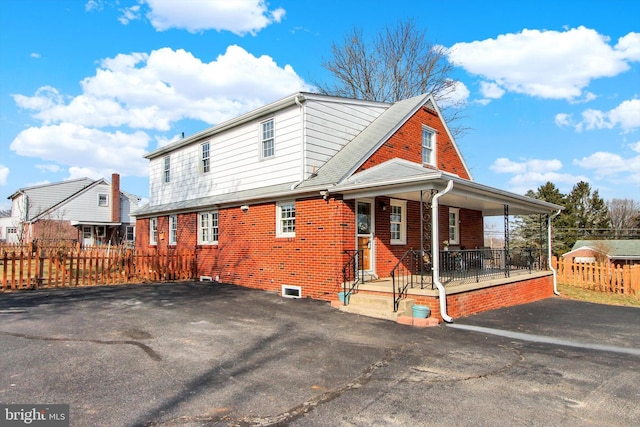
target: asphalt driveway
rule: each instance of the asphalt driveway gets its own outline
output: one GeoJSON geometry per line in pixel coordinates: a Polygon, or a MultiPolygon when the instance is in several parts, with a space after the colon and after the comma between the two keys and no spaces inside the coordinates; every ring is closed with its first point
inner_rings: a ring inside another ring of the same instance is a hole
{"type": "Polygon", "coordinates": [[[71,425],[129,426],[138,425],[188,426],[213,425],[388,426],[429,425],[639,425],[640,418],[640,309],[603,306],[554,298],[535,303],[455,320],[455,325],[421,329],[337,311],[321,301],[286,299],[264,292],[208,282],[53,290],[0,294],[0,403],[65,403],[71,406],[71,425]]]}

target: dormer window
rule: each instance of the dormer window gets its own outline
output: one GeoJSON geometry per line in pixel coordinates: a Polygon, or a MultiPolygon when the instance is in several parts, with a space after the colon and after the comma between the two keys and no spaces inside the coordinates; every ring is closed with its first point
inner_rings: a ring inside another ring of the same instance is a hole
{"type": "Polygon", "coordinates": [[[423,126],[422,131],[422,160],[423,164],[435,165],[436,161],[435,156],[435,151],[436,143],[435,138],[436,134],[434,130],[423,126]]]}

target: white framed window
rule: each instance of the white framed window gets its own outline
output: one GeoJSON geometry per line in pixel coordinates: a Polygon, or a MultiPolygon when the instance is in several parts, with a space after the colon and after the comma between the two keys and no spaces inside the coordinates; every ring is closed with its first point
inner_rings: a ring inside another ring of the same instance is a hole
{"type": "Polygon", "coordinates": [[[449,208],[449,244],[456,245],[460,244],[459,222],[459,208],[449,208]]]}
{"type": "Polygon", "coordinates": [[[17,227],[7,227],[6,230],[7,235],[10,234],[17,234],[17,227]]]}
{"type": "Polygon", "coordinates": [[[286,202],[281,202],[276,204],[276,237],[295,237],[295,230],[296,226],[295,221],[296,214],[295,207],[295,201],[288,201],[286,202]]]}
{"type": "Polygon", "coordinates": [[[108,194],[100,193],[102,194],[98,194],[98,206],[103,207],[109,206],[108,205],[108,194]]]}
{"type": "Polygon", "coordinates": [[[177,221],[178,223],[177,215],[170,215],[169,218],[169,245],[176,245],[177,243],[177,221]]]}
{"type": "Polygon", "coordinates": [[[134,241],[135,239],[135,226],[131,225],[127,226],[126,227],[125,236],[125,240],[128,241],[134,241]]]}
{"type": "Polygon", "coordinates": [[[434,130],[423,126],[422,131],[422,160],[423,164],[435,165],[436,160],[435,157],[435,152],[436,142],[435,138],[436,134],[434,130]]]}
{"type": "Polygon", "coordinates": [[[275,155],[274,128],[274,119],[272,118],[266,121],[261,122],[260,126],[261,134],[261,158],[264,159],[272,157],[275,155]]]}
{"type": "Polygon", "coordinates": [[[392,199],[390,203],[390,233],[391,235],[390,244],[406,244],[406,230],[407,226],[406,215],[406,208],[407,204],[406,201],[396,200],[392,199]]]}
{"type": "Polygon", "coordinates": [[[106,227],[104,226],[97,226],[96,229],[96,233],[97,237],[102,238],[106,237],[106,227]]]}
{"type": "Polygon", "coordinates": [[[210,212],[202,212],[198,214],[198,244],[217,244],[219,237],[219,215],[217,211],[210,212]]]}
{"type": "Polygon", "coordinates": [[[170,181],[171,176],[170,169],[170,156],[166,156],[163,160],[163,182],[165,183],[169,183],[170,181]]]}
{"type": "Polygon", "coordinates": [[[210,172],[210,143],[208,142],[204,142],[206,143],[201,144],[201,164],[200,162],[201,172],[204,174],[210,172]]]}
{"type": "Polygon", "coordinates": [[[157,236],[158,232],[157,225],[157,218],[150,218],[149,223],[149,241],[150,245],[157,245],[157,236]]]}

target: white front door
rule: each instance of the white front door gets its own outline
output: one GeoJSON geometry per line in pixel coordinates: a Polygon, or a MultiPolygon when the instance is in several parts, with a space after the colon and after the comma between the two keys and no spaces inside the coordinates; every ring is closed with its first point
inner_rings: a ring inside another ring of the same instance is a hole
{"type": "Polygon", "coordinates": [[[82,226],[83,242],[82,241],[83,246],[93,246],[94,244],[94,238],[93,227],[91,226],[82,226]]]}
{"type": "Polygon", "coordinates": [[[361,270],[372,273],[374,272],[374,221],[373,202],[369,201],[356,201],[356,227],[357,249],[362,252],[362,264],[359,269],[361,270]]]}

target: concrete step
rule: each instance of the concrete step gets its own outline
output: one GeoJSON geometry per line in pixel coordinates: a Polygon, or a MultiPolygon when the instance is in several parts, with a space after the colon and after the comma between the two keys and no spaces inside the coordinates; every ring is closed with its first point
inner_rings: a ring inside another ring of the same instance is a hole
{"type": "Polygon", "coordinates": [[[351,313],[363,315],[376,318],[397,321],[398,316],[411,316],[411,313],[414,300],[410,299],[402,299],[399,303],[398,312],[393,312],[393,300],[392,296],[357,293],[351,295],[347,306],[343,305],[337,306],[340,310],[351,313]]]}

